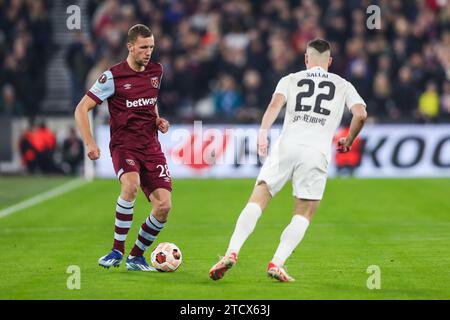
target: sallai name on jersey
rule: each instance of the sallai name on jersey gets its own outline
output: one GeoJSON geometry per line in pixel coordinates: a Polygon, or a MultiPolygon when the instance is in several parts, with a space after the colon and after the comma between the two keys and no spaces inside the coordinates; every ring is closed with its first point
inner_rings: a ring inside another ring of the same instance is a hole
{"type": "Polygon", "coordinates": [[[308,77],[315,77],[324,78],[328,79],[329,77],[327,73],[315,72],[307,72],[306,75],[308,77]]]}

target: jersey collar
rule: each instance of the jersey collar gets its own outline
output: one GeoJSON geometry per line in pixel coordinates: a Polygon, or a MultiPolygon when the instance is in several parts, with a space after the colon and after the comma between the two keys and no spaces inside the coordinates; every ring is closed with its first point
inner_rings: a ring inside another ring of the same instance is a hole
{"type": "Polygon", "coordinates": [[[323,71],[324,72],[328,72],[326,70],[319,66],[315,66],[309,69],[310,70],[318,69],[323,71]]]}

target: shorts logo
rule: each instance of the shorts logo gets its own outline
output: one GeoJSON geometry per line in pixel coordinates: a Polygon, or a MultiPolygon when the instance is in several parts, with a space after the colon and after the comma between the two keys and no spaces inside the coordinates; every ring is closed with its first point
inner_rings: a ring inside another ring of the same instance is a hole
{"type": "Polygon", "coordinates": [[[98,80],[98,82],[103,84],[104,83],[106,82],[107,78],[108,77],[104,74],[102,74],[98,80]]]}
{"type": "Polygon", "coordinates": [[[127,159],[125,160],[128,165],[134,166],[135,165],[135,161],[131,159],[127,159]]]}
{"type": "Polygon", "coordinates": [[[151,84],[154,88],[158,88],[159,86],[159,81],[158,77],[152,77],[151,80],[151,84]]]}

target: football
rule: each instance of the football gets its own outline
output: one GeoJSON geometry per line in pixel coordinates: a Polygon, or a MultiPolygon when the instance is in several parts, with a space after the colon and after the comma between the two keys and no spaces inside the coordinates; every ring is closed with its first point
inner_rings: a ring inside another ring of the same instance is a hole
{"type": "Polygon", "coordinates": [[[179,248],[175,244],[167,242],[162,243],[158,244],[151,254],[151,263],[158,271],[163,272],[172,272],[176,271],[181,264],[182,260],[182,254],[179,248]]]}

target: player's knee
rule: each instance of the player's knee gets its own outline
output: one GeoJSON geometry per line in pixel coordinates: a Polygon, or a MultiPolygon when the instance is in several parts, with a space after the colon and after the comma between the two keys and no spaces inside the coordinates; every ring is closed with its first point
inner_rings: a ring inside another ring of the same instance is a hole
{"type": "Polygon", "coordinates": [[[123,195],[131,200],[134,200],[136,197],[138,192],[139,184],[137,181],[131,180],[127,180],[122,183],[122,191],[123,195]]]}
{"type": "Polygon", "coordinates": [[[158,217],[162,220],[166,220],[169,212],[171,208],[171,203],[170,199],[166,199],[168,200],[161,200],[154,203],[154,205],[153,209],[158,219],[158,217]]]}

